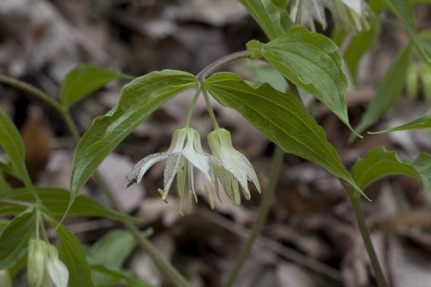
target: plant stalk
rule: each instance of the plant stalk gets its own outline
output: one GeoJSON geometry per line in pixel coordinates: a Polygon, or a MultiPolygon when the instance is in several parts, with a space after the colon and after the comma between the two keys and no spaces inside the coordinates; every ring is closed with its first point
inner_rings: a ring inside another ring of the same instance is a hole
{"type": "Polygon", "coordinates": [[[200,82],[203,82],[206,78],[208,76],[223,66],[224,66],[232,62],[243,58],[247,58],[251,56],[251,52],[247,50],[236,52],[225,56],[217,60],[210,64],[197,74],[197,77],[200,82]]]}
{"type": "Polygon", "coordinates": [[[373,270],[375,278],[379,287],[384,287],[388,286],[385,279],[382,269],[380,265],[373,245],[363,215],[360,205],[360,197],[356,195],[355,191],[346,181],[340,180],[349,197],[355,217],[357,225],[370,260],[372,270],[373,270]]]}
{"type": "Polygon", "coordinates": [[[251,232],[245,244],[232,269],[224,286],[227,287],[231,287],[235,281],[236,278],[243,266],[256,240],[262,229],[266,219],[274,194],[280,171],[282,163],[284,152],[280,147],[276,146],[275,152],[273,158],[270,170],[270,176],[268,186],[266,190],[263,194],[262,200],[260,206],[257,219],[253,225],[251,232]]]}

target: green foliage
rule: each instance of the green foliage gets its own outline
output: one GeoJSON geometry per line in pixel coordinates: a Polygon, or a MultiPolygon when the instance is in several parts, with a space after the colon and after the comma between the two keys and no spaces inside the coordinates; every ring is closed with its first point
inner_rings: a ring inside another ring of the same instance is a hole
{"type": "Polygon", "coordinates": [[[426,114],[414,120],[402,125],[385,130],[377,132],[368,132],[371,134],[378,134],[392,132],[396,131],[409,130],[416,129],[431,128],[431,114],[426,114]]]}
{"type": "Polygon", "coordinates": [[[51,221],[51,224],[57,226],[57,234],[59,242],[60,260],[67,266],[69,273],[69,287],[90,287],[94,286],[91,277],[90,269],[86,259],[86,256],[83,248],[79,241],[73,233],[67,228],[63,225],[57,225],[57,223],[51,221]]]}
{"type": "Polygon", "coordinates": [[[0,106],[0,144],[8,156],[10,160],[12,167],[8,171],[18,178],[22,180],[28,178],[27,171],[25,165],[25,157],[24,144],[22,140],[19,132],[10,118],[0,106]]]}
{"type": "MultiPolygon", "coordinates": [[[[364,55],[374,47],[375,43],[380,32],[380,24],[373,20],[370,24],[370,29],[361,31],[355,34],[350,42],[343,55],[343,58],[345,62],[353,81],[356,86],[358,85],[358,67],[361,60],[364,55]]],[[[337,45],[341,45],[348,33],[349,32],[339,29],[333,33],[333,38],[337,45]]]]}
{"type": "Polygon", "coordinates": [[[405,175],[414,178],[423,183],[426,190],[428,190],[431,186],[431,156],[424,153],[419,156],[414,160],[405,160],[403,161],[398,158],[396,153],[392,151],[388,151],[383,147],[379,147],[370,151],[362,158],[356,162],[352,169],[352,175],[358,185],[363,188],[380,179],[392,175],[405,175]]]}
{"type": "Polygon", "coordinates": [[[282,148],[285,152],[289,152],[316,163],[327,169],[331,173],[340,178],[343,178],[359,191],[360,191],[346,169],[341,162],[335,150],[327,140],[324,131],[306,111],[300,101],[293,95],[279,92],[267,84],[263,84],[255,88],[249,85],[235,74],[227,73],[218,73],[209,77],[205,82],[205,86],[213,97],[223,105],[234,109],[239,112],[251,123],[267,137],[282,148]]]}
{"type": "Polygon", "coordinates": [[[296,27],[289,30],[287,34],[268,43],[264,44],[257,41],[252,41],[247,44],[247,49],[251,51],[254,58],[263,57],[276,68],[279,72],[296,85],[300,87],[314,96],[322,102],[333,112],[353,131],[349,123],[344,95],[348,87],[348,82],[341,68],[342,62],[342,58],[337,54],[338,48],[328,37],[315,33],[313,33],[302,27],[296,27]]]}
{"type": "Polygon", "coordinates": [[[238,0],[244,6],[270,39],[274,39],[281,36],[293,26],[293,24],[285,8],[286,1],[257,0],[238,0]]]}
{"type": "Polygon", "coordinates": [[[121,281],[125,281],[128,286],[149,286],[149,284],[141,280],[134,274],[121,269],[122,266],[127,258],[136,246],[137,242],[130,232],[123,230],[113,230],[102,237],[93,245],[89,251],[89,260],[92,271],[92,277],[96,286],[110,286],[117,284],[121,281]]]}
{"type": "Polygon", "coordinates": [[[28,245],[30,239],[33,235],[35,230],[36,224],[36,213],[34,208],[30,208],[15,217],[5,228],[1,234],[0,239],[0,269],[7,269],[13,266],[16,260],[19,259],[21,254],[25,252],[28,245]]]}
{"type": "Polygon", "coordinates": [[[111,81],[120,78],[128,79],[130,77],[118,71],[112,71],[96,66],[81,65],[71,70],[66,76],[61,88],[60,97],[64,109],[66,109],[89,94],[95,91],[111,81]]]}
{"type": "Polygon", "coordinates": [[[428,50],[424,49],[423,43],[416,30],[416,25],[414,19],[414,9],[412,0],[385,0],[385,1],[391,10],[403,23],[407,29],[409,34],[415,45],[423,57],[426,61],[431,62],[431,55],[428,50]]]}
{"type": "Polygon", "coordinates": [[[410,52],[411,46],[407,45],[398,55],[397,58],[393,61],[379,85],[376,93],[369,105],[365,113],[362,117],[356,129],[360,133],[375,123],[394,105],[401,94],[406,82],[407,71],[406,67],[410,64],[411,59],[410,52]]]}
{"type": "Polygon", "coordinates": [[[110,152],[137,126],[149,116],[155,109],[180,92],[197,85],[196,77],[191,74],[185,72],[170,70],[165,70],[158,72],[153,72],[141,77],[136,78],[123,88],[118,105],[105,115],[95,119],[91,127],[83,136],[79,142],[75,152],[71,181],[71,204],[76,197],[80,189],[90,177],[97,167],[110,152]]]}
{"type": "MultiPolygon", "coordinates": [[[[69,215],[74,216],[80,216],[103,217],[126,222],[136,222],[140,219],[125,215],[119,212],[113,210],[101,203],[85,195],[78,195],[74,204],[69,211],[69,215]]],[[[55,217],[62,217],[68,205],[70,198],[70,193],[66,190],[58,188],[51,188],[35,187],[36,191],[44,207],[55,217]]],[[[13,200],[31,204],[34,200],[34,198],[27,188],[20,188],[11,190],[3,195],[2,194],[2,199],[13,200]]],[[[26,207],[22,205],[13,205],[6,203],[0,201],[0,214],[15,214],[23,211],[26,207]]]]}

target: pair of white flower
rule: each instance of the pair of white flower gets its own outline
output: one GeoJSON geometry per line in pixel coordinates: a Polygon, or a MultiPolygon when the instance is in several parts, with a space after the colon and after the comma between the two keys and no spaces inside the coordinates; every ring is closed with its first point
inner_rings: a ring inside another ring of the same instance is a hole
{"type": "Polygon", "coordinates": [[[56,247],[42,240],[36,239],[32,239],[29,243],[29,249],[27,266],[28,282],[30,287],[67,287],[69,276],[68,270],[64,263],[59,260],[58,251],[56,247]]]}
{"type": "MultiPolygon", "coordinates": [[[[290,15],[293,21],[300,23],[302,22],[303,6],[309,12],[310,16],[317,20],[322,25],[323,29],[326,29],[327,25],[325,14],[325,8],[330,11],[335,21],[339,22],[342,25],[347,28],[353,29],[357,31],[368,30],[369,26],[367,19],[369,15],[369,9],[367,3],[362,0],[292,0],[290,15]]],[[[312,21],[309,21],[313,29],[314,27],[312,21]]]]}
{"type": "Polygon", "coordinates": [[[242,154],[233,148],[229,131],[222,129],[216,129],[207,136],[208,143],[211,149],[212,155],[203,152],[201,145],[200,134],[194,129],[188,127],[174,131],[172,141],[170,147],[167,152],[152,154],[139,161],[127,175],[127,179],[130,185],[141,181],[143,177],[150,167],[159,161],[166,160],[166,164],[164,172],[164,188],[159,190],[163,200],[166,200],[171,187],[176,176],[177,179],[177,188],[180,199],[180,213],[183,214],[183,204],[186,188],[188,184],[190,207],[193,200],[197,201],[197,198],[194,186],[194,168],[198,169],[202,174],[205,180],[204,184],[204,188],[210,204],[213,209],[214,203],[210,185],[214,185],[216,193],[219,199],[219,183],[221,183],[224,191],[234,204],[240,204],[240,187],[246,199],[250,199],[251,196],[248,187],[248,180],[252,181],[260,194],[260,186],[256,174],[247,158],[242,154]]]}

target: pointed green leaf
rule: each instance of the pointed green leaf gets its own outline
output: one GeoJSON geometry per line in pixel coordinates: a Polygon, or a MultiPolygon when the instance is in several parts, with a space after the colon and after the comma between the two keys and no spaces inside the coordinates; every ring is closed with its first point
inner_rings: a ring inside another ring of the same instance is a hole
{"type": "Polygon", "coordinates": [[[414,19],[414,9],[412,0],[385,0],[391,10],[404,24],[407,28],[408,32],[416,47],[419,51],[426,61],[431,62],[431,55],[428,50],[424,49],[424,46],[416,30],[416,25],[414,19]]]}
{"type": "Polygon", "coordinates": [[[205,82],[205,86],[213,97],[223,105],[234,109],[241,113],[244,117],[273,142],[280,146],[285,152],[292,153],[298,156],[316,163],[320,165],[336,176],[349,182],[357,191],[361,191],[356,185],[349,173],[341,162],[333,146],[329,143],[323,130],[309,114],[307,113],[302,104],[297,98],[290,94],[283,93],[273,88],[267,84],[263,84],[257,88],[253,88],[236,75],[229,73],[216,73],[209,77],[205,82]]]}
{"type": "Polygon", "coordinates": [[[159,72],[153,72],[141,77],[136,78],[123,88],[118,105],[105,115],[95,119],[91,127],[82,137],[77,146],[74,157],[71,181],[71,201],[72,203],[79,191],[105,157],[137,126],[145,120],[155,109],[180,92],[197,85],[197,78],[191,74],[185,72],[170,70],[164,70],[159,72]]]}
{"type": "Polygon", "coordinates": [[[356,129],[360,133],[375,123],[394,105],[401,94],[406,82],[407,70],[411,60],[410,51],[411,46],[409,45],[402,50],[394,61],[393,61],[379,85],[376,93],[369,105],[365,113],[362,117],[356,129]]]}
{"type": "Polygon", "coordinates": [[[24,144],[21,137],[19,132],[14,124],[10,118],[0,106],[0,144],[8,156],[12,165],[13,174],[21,179],[28,177],[27,171],[25,165],[25,155],[24,144]]]}
{"type": "Polygon", "coordinates": [[[240,2],[247,10],[259,25],[268,37],[270,39],[274,39],[284,34],[293,24],[285,8],[280,7],[283,1],[278,1],[277,5],[270,0],[239,0],[240,2]]]}
{"type": "Polygon", "coordinates": [[[36,216],[35,212],[33,208],[32,208],[25,211],[13,219],[2,232],[0,238],[0,269],[7,269],[13,266],[16,260],[20,258],[21,253],[24,252],[27,246],[30,239],[33,235],[36,227],[36,216]]]}
{"type": "MultiPolygon", "coordinates": [[[[69,211],[68,215],[73,216],[79,216],[102,217],[127,222],[138,222],[140,219],[125,215],[112,209],[93,199],[85,195],[78,195],[74,204],[69,211]]],[[[54,217],[62,217],[68,205],[70,198],[70,193],[66,190],[58,188],[50,188],[36,187],[36,191],[43,204],[54,217]]],[[[31,193],[25,188],[20,188],[18,189],[14,189],[2,196],[2,199],[12,200],[31,203],[35,200],[31,193]]],[[[8,204],[0,202],[0,214],[13,214],[24,210],[25,206],[8,204]]]]}
{"type": "Polygon", "coordinates": [[[431,113],[422,116],[417,119],[414,120],[402,125],[385,130],[376,132],[368,132],[371,134],[379,134],[397,131],[408,130],[416,129],[431,128],[431,113]]]}
{"type": "Polygon", "coordinates": [[[82,65],[71,70],[66,76],[61,88],[60,97],[62,104],[66,109],[86,96],[100,88],[109,82],[116,79],[123,78],[130,78],[130,77],[118,71],[107,70],[101,67],[96,66],[82,65]]]}
{"type": "Polygon", "coordinates": [[[362,188],[364,188],[374,182],[384,177],[392,175],[405,175],[414,178],[423,183],[425,188],[428,189],[431,187],[431,156],[425,153],[421,154],[418,158],[413,161],[407,160],[403,161],[398,158],[396,152],[392,151],[388,151],[383,147],[379,147],[370,151],[362,158],[357,161],[356,162],[352,169],[352,175],[358,185],[362,188]]]}
{"type": "Polygon", "coordinates": [[[309,31],[302,27],[296,27],[289,30],[287,34],[268,43],[259,45],[254,41],[248,47],[255,55],[259,53],[282,74],[296,85],[313,95],[326,105],[332,111],[353,131],[349,123],[347,112],[347,107],[344,96],[348,86],[348,81],[341,68],[342,64],[342,59],[337,52],[338,48],[329,38],[309,31]]]}
{"type": "Polygon", "coordinates": [[[91,277],[90,269],[86,259],[86,255],[82,246],[79,241],[76,237],[68,228],[63,225],[57,225],[57,222],[50,221],[52,225],[57,227],[57,234],[59,242],[60,260],[66,265],[69,272],[69,287],[94,287],[91,277]]]}

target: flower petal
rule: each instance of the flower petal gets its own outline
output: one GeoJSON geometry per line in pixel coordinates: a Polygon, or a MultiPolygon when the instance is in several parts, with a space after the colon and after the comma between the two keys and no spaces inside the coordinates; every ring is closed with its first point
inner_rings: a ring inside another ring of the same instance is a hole
{"type": "Polygon", "coordinates": [[[57,287],[67,287],[68,284],[69,274],[68,270],[64,263],[59,260],[58,258],[53,258],[53,257],[48,260],[47,265],[47,271],[52,281],[55,285],[57,287]]]}
{"type": "Polygon", "coordinates": [[[139,183],[142,179],[142,178],[151,166],[158,162],[167,158],[171,155],[167,152],[162,152],[164,153],[158,153],[152,154],[146,157],[141,160],[127,173],[126,178],[128,182],[128,186],[129,186],[134,183],[139,183]]]}

